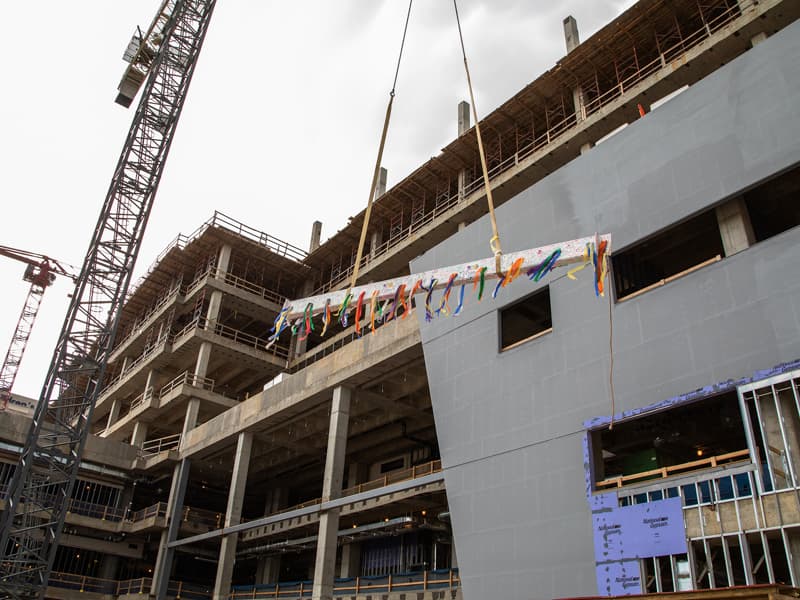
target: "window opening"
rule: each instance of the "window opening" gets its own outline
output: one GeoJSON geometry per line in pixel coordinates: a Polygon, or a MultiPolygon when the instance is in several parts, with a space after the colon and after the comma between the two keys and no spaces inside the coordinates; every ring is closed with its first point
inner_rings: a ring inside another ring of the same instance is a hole
{"type": "Polygon", "coordinates": [[[724,250],[717,220],[714,210],[709,210],[688,220],[662,231],[654,236],[613,255],[612,260],[616,297],[621,300],[662,285],[717,260],[724,256],[724,250]]]}
{"type": "MultiPolygon", "coordinates": [[[[736,392],[729,392],[615,424],[613,430],[604,429],[591,432],[591,442],[594,455],[594,474],[596,489],[608,489],[681,474],[697,470],[749,459],[749,450],[736,392]]],[[[682,486],[686,504],[711,503],[717,500],[713,487],[707,480],[682,486]]],[[[648,502],[647,494],[636,494],[632,503],[648,502]]]]}
{"type": "Polygon", "coordinates": [[[500,347],[501,351],[510,349],[524,342],[548,333],[552,331],[552,319],[549,286],[519,301],[500,310],[500,347]]]}
{"type": "Polygon", "coordinates": [[[782,175],[768,181],[745,193],[744,198],[750,217],[756,241],[762,241],[779,234],[800,224],[800,165],[782,175]]]}

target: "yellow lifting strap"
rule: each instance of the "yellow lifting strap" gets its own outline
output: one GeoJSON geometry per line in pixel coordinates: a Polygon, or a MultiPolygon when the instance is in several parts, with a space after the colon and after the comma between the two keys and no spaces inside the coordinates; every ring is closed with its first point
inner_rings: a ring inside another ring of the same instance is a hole
{"type": "Polygon", "coordinates": [[[384,150],[396,87],[411,11],[413,0],[409,0],[407,14],[401,42],[393,84],[387,106],[376,162],[370,187],[370,191],[361,231],[357,254],[354,266],[350,285],[350,289],[356,286],[358,276],[368,229],[369,221],[384,150]]]}
{"type": "Polygon", "coordinates": [[[490,183],[478,116],[467,58],[460,21],[457,4],[457,0],[453,0],[457,25],[470,97],[479,153],[481,162],[484,186],[488,204],[493,236],[489,242],[490,248],[494,255],[495,259],[495,263],[496,273],[499,278],[504,278],[501,267],[501,262],[502,252],[497,224],[495,214],[492,191],[490,183]]]}

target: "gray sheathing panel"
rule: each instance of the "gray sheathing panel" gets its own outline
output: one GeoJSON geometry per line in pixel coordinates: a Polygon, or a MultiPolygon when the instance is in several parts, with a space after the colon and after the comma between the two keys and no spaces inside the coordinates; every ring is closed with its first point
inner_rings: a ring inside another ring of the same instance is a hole
{"type": "MultiPolygon", "coordinates": [[[[595,298],[588,268],[570,282],[560,270],[549,276],[554,332],[502,354],[498,353],[498,309],[543,286],[521,279],[479,305],[469,293],[463,314],[420,324],[465,600],[548,598],[597,594],[591,526],[585,487],[584,422],[624,411],[632,411],[719,382],[743,377],[800,357],[800,228],[796,228],[613,308],[616,405],[612,412],[609,397],[609,307],[606,299],[595,298]]],[[[500,207],[497,212],[504,250],[508,252],[601,232],[610,232],[618,250],[732,196],[800,162],[800,24],[795,23],[500,207]]],[[[412,262],[414,272],[488,256],[489,221],[484,217],[412,262]]]]}

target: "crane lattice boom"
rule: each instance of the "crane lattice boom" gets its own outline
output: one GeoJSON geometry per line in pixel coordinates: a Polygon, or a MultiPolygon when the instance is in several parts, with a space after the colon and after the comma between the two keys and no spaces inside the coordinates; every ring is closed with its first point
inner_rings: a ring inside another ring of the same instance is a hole
{"type": "Polygon", "coordinates": [[[158,13],[170,15],[154,40],[161,43],[149,67],[149,74],[87,252],[19,462],[7,496],[0,529],[0,598],[31,599],[43,598],[90,425],[91,414],[103,380],[109,353],[112,349],[120,311],[126,295],[154,197],[216,0],[167,0],[158,13]]]}

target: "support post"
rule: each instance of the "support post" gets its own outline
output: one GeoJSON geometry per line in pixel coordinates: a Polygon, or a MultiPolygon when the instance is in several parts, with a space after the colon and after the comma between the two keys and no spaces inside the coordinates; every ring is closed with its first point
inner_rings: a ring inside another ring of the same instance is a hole
{"type": "Polygon", "coordinates": [[[321,245],[321,240],[322,222],[317,220],[313,222],[312,226],[310,243],[309,246],[309,253],[313,252],[321,245]]]}
{"type": "Polygon", "coordinates": [[[131,445],[140,449],[146,440],[148,429],[148,424],[144,422],[140,421],[136,421],[131,438],[131,445]]]}
{"type": "Polygon", "coordinates": [[[191,463],[189,459],[184,459],[175,466],[167,510],[167,529],[162,532],[156,563],[153,574],[150,597],[159,600],[166,600],[174,553],[173,549],[169,548],[168,544],[176,540],[178,535],[186,490],[191,463]]]}
{"type": "MultiPolygon", "coordinates": [[[[388,173],[387,169],[382,166],[379,170],[379,174],[373,199],[376,200],[385,194],[387,185],[388,173]]],[[[381,230],[376,230],[372,232],[370,239],[370,252],[369,256],[371,261],[376,255],[376,250],[383,242],[381,230]]]]}
{"type": "Polygon", "coordinates": [[[747,208],[743,198],[739,197],[728,201],[716,208],[716,215],[726,257],[746,249],[755,242],[755,237],[747,208]]]}
{"type": "MultiPolygon", "coordinates": [[[[459,137],[465,134],[471,127],[471,112],[469,103],[465,101],[461,101],[458,105],[457,110],[457,115],[458,135],[459,137]]],[[[457,185],[459,201],[463,200],[465,196],[466,178],[466,170],[462,169],[458,173],[457,185]]]]}
{"type": "Polygon", "coordinates": [[[117,396],[113,401],[108,417],[106,428],[108,431],[118,420],[121,407],[121,399],[117,396]]]}
{"type": "MultiPolygon", "coordinates": [[[[338,498],[341,494],[349,419],[351,392],[349,388],[340,386],[334,389],[331,407],[330,422],[322,493],[323,501],[338,498]]],[[[312,595],[312,600],[331,600],[333,595],[333,587],[336,561],[337,541],[339,522],[339,508],[323,511],[320,516],[312,595]]]]}
{"type": "MultiPolygon", "coordinates": [[[[238,437],[237,446],[230,486],[227,507],[225,516],[224,527],[236,526],[240,522],[252,448],[253,434],[249,432],[241,432],[238,437]]],[[[238,539],[238,533],[223,535],[220,551],[213,596],[213,600],[226,600],[229,595],[238,539]]]]}

